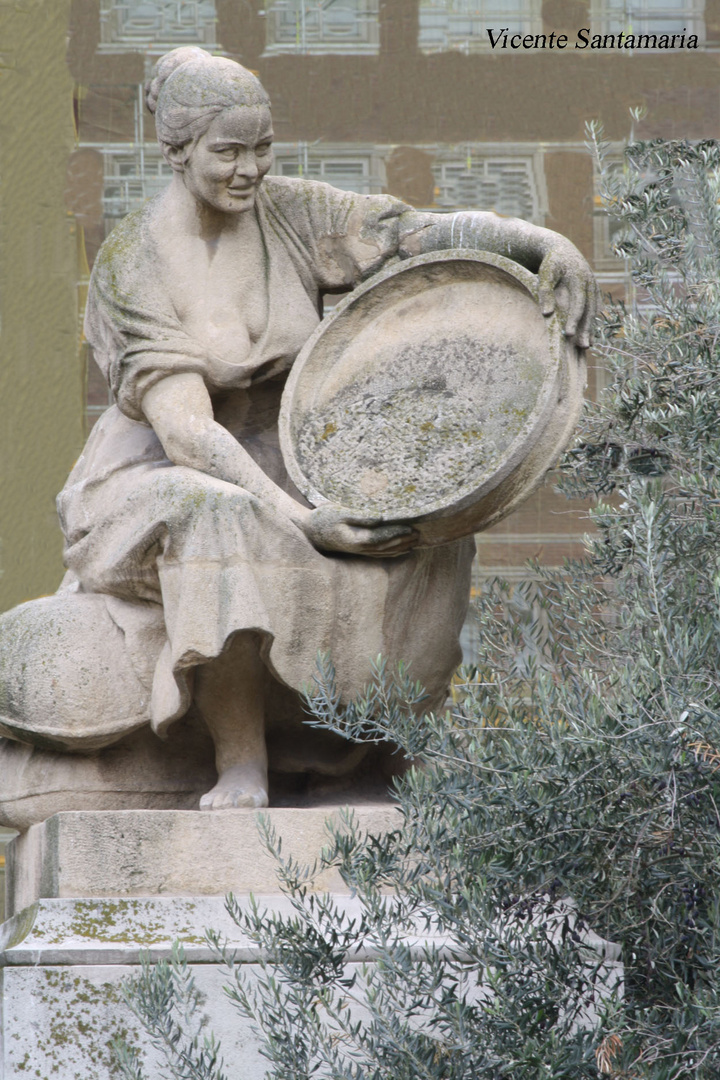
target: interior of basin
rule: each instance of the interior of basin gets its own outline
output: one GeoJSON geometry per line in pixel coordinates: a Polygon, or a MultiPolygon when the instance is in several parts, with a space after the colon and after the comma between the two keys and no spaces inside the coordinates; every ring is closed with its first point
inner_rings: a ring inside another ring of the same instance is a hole
{"type": "Polygon", "coordinates": [[[455,280],[449,275],[397,290],[392,302],[368,310],[350,306],[325,339],[321,335],[296,387],[293,417],[294,446],[297,462],[313,493],[359,514],[387,520],[412,518],[447,508],[490,486],[506,472],[506,465],[533,436],[545,413],[555,374],[544,319],[530,294],[494,271],[471,280],[455,280]]]}

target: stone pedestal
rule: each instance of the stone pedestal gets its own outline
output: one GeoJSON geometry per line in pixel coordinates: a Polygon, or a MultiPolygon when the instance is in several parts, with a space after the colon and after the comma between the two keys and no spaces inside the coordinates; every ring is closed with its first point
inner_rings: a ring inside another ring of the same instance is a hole
{"type": "MultiPolygon", "coordinates": [[[[213,1029],[221,1041],[229,1073],[243,1080],[263,1077],[266,1068],[249,1025],[221,992],[225,973],[216,967],[204,937],[206,927],[221,931],[250,971],[257,956],[255,945],[243,938],[225,911],[223,897],[229,890],[248,902],[251,891],[268,908],[284,910],[287,904],[278,893],[273,861],[263,847],[257,828],[258,811],[237,810],[210,814],[188,811],[136,811],[59,814],[14,840],[8,849],[7,920],[0,929],[0,1079],[5,1080],[110,1080],[114,1075],[110,1042],[121,1030],[146,1051],[148,1075],[157,1076],[157,1064],[135,1019],[124,1004],[119,989],[122,979],[138,971],[142,952],[157,960],[169,956],[173,939],[183,943],[199,989],[205,994],[213,1029]]],[[[283,840],[283,852],[312,862],[327,841],[326,818],[339,812],[326,807],[315,809],[274,809],[266,812],[283,840]]],[[[398,813],[390,804],[357,807],[354,811],[362,829],[378,834],[393,827],[398,813]]],[[[318,888],[336,894],[347,893],[339,876],[331,871],[318,881],[318,888]]]]}
{"type": "MultiPolygon", "coordinates": [[[[261,1080],[267,1069],[250,1024],[232,1005],[222,990],[227,977],[205,941],[206,928],[218,930],[251,978],[259,957],[254,943],[243,936],[225,911],[224,894],[232,890],[241,904],[249,904],[251,891],[266,910],[289,914],[292,908],[278,890],[273,859],[265,851],[258,832],[258,811],[235,810],[210,814],[188,811],[78,812],[59,814],[14,840],[8,851],[8,919],[0,928],[0,1080],[116,1080],[110,1043],[121,1033],[143,1052],[148,1077],[160,1076],[160,1063],[141,1028],[121,997],[121,980],[139,971],[142,954],[155,961],[170,956],[173,940],[182,942],[199,991],[205,996],[209,1027],[221,1041],[227,1074],[238,1080],[261,1080]]],[[[283,853],[311,863],[327,841],[326,820],[340,811],[325,807],[313,809],[276,808],[265,812],[282,839],[283,853]]],[[[577,1022],[591,1026],[595,1023],[596,990],[601,996],[622,983],[623,971],[618,947],[584,928],[582,935],[594,988],[577,1022]]],[[[356,806],[354,813],[362,830],[378,835],[396,826],[399,814],[391,804],[356,806]]],[[[315,887],[330,894],[353,915],[360,915],[360,907],[333,870],[318,879],[315,887]]],[[[430,939],[423,928],[413,940],[421,949],[430,939]]],[[[357,965],[373,960],[372,953],[358,951],[357,965]]],[[[557,916],[561,923],[571,902],[558,905],[557,916]]]]}

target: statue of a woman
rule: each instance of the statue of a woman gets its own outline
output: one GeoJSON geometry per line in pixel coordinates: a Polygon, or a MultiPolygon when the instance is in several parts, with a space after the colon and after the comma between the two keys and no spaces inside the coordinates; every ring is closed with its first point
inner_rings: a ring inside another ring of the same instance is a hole
{"type": "MultiPolygon", "coordinates": [[[[146,91],[163,154],[174,172],[170,187],[116,226],[99,253],[90,284],[85,331],[116,400],[97,424],[57,503],[66,542],[64,604],[98,596],[146,693],[113,719],[112,696],[96,687],[103,709],[76,711],[76,730],[63,730],[47,715],[30,715],[0,687],[0,733],[24,743],[67,751],[102,747],[147,722],[161,735],[195,703],[214,741],[218,782],[201,800],[202,809],[268,805],[266,723],[275,685],[292,694],[301,717],[299,690],[311,680],[318,651],[330,651],[345,698],[362,689],[377,653],[410,662],[412,675],[427,687],[430,705],[441,702],[459,657],[458,636],[467,606],[473,539],[419,551],[413,528],[356,522],[336,506],[309,507],[286,475],[276,438],[280,394],[292,362],[319,322],[323,294],[347,291],[394,259],[461,244],[501,253],[539,273],[543,308],[552,311],[558,286],[567,296],[566,334],[586,347],[596,288],[586,262],[568,241],[549,231],[485,212],[449,216],[418,212],[390,196],[362,196],[303,179],[270,177],[273,132],[269,100],[258,79],[235,62],[183,47],[163,56],[146,91]]],[[[20,633],[0,640],[17,670],[20,633]]],[[[105,670],[84,680],[92,697],[94,681],[113,677],[105,670]]],[[[36,664],[29,681],[44,678],[36,664]]]]}

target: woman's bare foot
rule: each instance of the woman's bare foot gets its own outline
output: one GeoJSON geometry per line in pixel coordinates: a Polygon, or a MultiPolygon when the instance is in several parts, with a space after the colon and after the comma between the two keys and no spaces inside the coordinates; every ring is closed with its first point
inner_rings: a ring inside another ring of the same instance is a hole
{"type": "Polygon", "coordinates": [[[268,807],[267,755],[264,731],[264,683],[266,671],[254,633],[240,633],[232,639],[223,653],[213,661],[198,667],[195,676],[195,701],[214,741],[218,783],[200,799],[200,810],[220,810],[238,808],[268,807]]]}
{"type": "Polygon", "coordinates": [[[267,777],[265,770],[255,765],[236,765],[226,769],[220,776],[217,785],[200,799],[200,810],[218,810],[240,808],[259,808],[268,806],[267,777]]]}

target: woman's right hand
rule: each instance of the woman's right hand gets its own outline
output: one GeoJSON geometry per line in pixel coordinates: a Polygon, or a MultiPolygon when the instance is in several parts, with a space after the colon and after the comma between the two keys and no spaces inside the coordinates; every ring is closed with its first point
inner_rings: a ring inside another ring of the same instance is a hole
{"type": "Polygon", "coordinates": [[[416,530],[405,524],[386,524],[371,518],[361,518],[353,515],[346,509],[328,502],[308,512],[302,523],[303,530],[310,541],[319,551],[336,551],[379,558],[395,557],[404,554],[416,546],[420,538],[416,530]]]}

